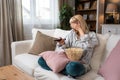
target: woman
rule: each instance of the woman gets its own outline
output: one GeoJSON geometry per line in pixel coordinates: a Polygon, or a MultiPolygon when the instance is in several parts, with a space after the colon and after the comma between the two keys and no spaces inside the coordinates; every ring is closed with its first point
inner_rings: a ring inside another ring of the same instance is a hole
{"type": "Polygon", "coordinates": [[[66,36],[66,39],[62,39],[60,40],[56,49],[57,51],[63,49],[71,47],[79,47],[85,50],[83,55],[81,59],[80,58],[80,62],[72,62],[68,63],[66,67],[69,67],[67,68],[65,68],[63,72],[68,75],[75,76],[73,77],[79,76],[89,71],[90,69],[90,62],[92,55],[94,47],[98,44],[98,40],[96,34],[93,32],[89,32],[88,27],[85,21],[81,15],[77,15],[73,16],[70,20],[70,24],[72,29],[68,36],[66,36]],[[76,70],[79,71],[75,74],[73,73],[75,69],[73,69],[73,66],[77,66],[75,65],[81,66],[81,70],[80,71],[76,70]],[[71,66],[72,68],[72,70],[66,70],[69,68],[70,69],[71,66]]]}
{"type": "Polygon", "coordinates": [[[66,75],[69,75],[73,77],[76,77],[81,75],[89,71],[90,69],[90,62],[92,55],[94,47],[98,44],[98,40],[96,34],[93,32],[89,32],[87,25],[85,21],[81,15],[76,15],[74,16],[70,19],[70,24],[72,29],[68,35],[67,35],[65,39],[60,38],[60,40],[58,40],[58,43],[56,47],[56,51],[61,51],[62,49],[62,51],[67,48],[74,47],[75,49],[75,47],[79,48],[77,47],[84,49],[84,53],[82,57],[79,62],[72,61],[67,64],[63,71],[60,72],[66,75]],[[77,70],[76,67],[79,67],[77,70]]]}

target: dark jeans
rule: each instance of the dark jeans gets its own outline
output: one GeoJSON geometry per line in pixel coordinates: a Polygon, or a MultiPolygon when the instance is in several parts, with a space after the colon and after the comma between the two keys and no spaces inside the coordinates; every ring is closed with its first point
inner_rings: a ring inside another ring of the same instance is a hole
{"type": "MultiPolygon", "coordinates": [[[[78,62],[75,62],[71,61],[73,62],[69,62],[66,66],[60,73],[61,73],[65,75],[69,75],[73,77],[75,77],[83,75],[85,72],[85,67],[83,66],[84,65],[78,62]]],[[[51,69],[50,69],[48,65],[47,65],[45,61],[41,56],[38,61],[38,64],[43,68],[47,70],[53,70],[51,69]]]]}

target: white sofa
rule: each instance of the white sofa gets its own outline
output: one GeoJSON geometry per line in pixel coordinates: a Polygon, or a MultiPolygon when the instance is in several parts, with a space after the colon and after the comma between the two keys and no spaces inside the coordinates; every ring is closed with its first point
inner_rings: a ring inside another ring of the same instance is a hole
{"type": "Polygon", "coordinates": [[[40,31],[45,34],[50,36],[57,37],[64,37],[70,32],[68,31],[57,29],[51,30],[35,29],[34,29],[32,30],[33,40],[28,40],[22,41],[12,42],[11,46],[12,50],[12,64],[14,65],[26,73],[34,77],[35,77],[36,80],[104,80],[104,78],[98,74],[98,69],[99,71],[100,66],[105,60],[109,55],[110,51],[114,48],[117,42],[120,38],[120,35],[111,35],[107,34],[103,35],[101,34],[97,34],[100,44],[100,45],[95,48],[94,53],[92,58],[91,63],[92,70],[85,74],[86,75],[81,76],[76,79],[70,78],[72,77],[65,76],[61,74],[46,70],[40,67],[37,62],[38,62],[38,60],[39,56],[30,54],[28,54],[28,52],[32,45],[32,41],[33,42],[37,31],[40,31]]]}

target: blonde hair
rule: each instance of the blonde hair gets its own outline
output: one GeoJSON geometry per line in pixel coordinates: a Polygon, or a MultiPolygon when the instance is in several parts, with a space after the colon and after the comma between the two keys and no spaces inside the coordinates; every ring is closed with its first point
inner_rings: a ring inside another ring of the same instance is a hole
{"type": "Polygon", "coordinates": [[[88,33],[89,31],[88,27],[86,22],[81,15],[75,15],[72,17],[71,18],[69,22],[70,23],[75,23],[79,22],[84,33],[88,33]]]}

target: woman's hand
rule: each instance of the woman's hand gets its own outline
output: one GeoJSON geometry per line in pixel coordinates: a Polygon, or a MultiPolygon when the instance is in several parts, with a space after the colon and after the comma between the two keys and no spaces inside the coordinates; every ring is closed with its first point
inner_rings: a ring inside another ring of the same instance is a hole
{"type": "Polygon", "coordinates": [[[81,30],[82,30],[80,26],[78,24],[73,28],[78,31],[81,30]]]}
{"type": "Polygon", "coordinates": [[[65,43],[65,39],[64,39],[60,37],[61,38],[54,40],[57,41],[60,45],[64,45],[65,43]]]}
{"type": "Polygon", "coordinates": [[[84,34],[83,29],[82,31],[81,27],[76,26],[74,29],[74,30],[78,36],[83,36],[84,34]]]}

